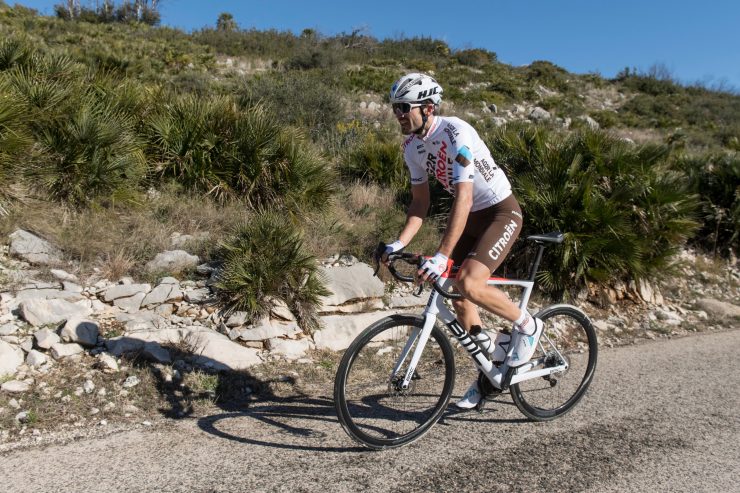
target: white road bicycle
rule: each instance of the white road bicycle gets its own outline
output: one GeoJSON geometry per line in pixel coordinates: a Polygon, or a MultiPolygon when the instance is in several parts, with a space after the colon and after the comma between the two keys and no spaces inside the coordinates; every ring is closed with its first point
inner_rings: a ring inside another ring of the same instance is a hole
{"type": "MultiPolygon", "coordinates": [[[[340,424],[353,439],[372,449],[383,449],[403,446],[420,438],[442,417],[454,389],[455,367],[453,346],[438,323],[440,319],[470,356],[479,371],[478,384],[484,397],[477,406],[480,411],[487,401],[508,390],[517,408],[531,420],[544,421],[555,419],[571,410],[584,395],[593,377],[597,359],[597,337],[591,322],[586,314],[574,306],[563,304],[548,306],[535,314],[546,323],[536,352],[528,364],[515,368],[507,366],[510,355],[497,367],[464,330],[445,300],[460,296],[449,291],[455,276],[454,272],[434,283],[426,308],[421,315],[395,315],[383,318],[366,329],[354,340],[343,356],[335,378],[334,401],[340,424]]],[[[491,277],[487,284],[498,286],[516,286],[521,288],[520,308],[526,308],[535,283],[538,268],[546,245],[563,241],[563,233],[528,236],[527,240],[535,242],[538,248],[527,281],[491,277]]],[[[389,271],[400,281],[413,282],[413,278],[399,273],[393,263],[401,261],[418,266],[420,255],[407,253],[390,255],[389,271]]]]}

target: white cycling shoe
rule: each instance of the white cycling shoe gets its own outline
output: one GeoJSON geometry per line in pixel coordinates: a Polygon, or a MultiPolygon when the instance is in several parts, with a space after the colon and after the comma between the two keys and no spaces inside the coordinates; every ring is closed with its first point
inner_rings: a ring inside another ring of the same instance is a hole
{"type": "Polygon", "coordinates": [[[537,345],[544,328],[544,322],[540,319],[534,317],[535,326],[535,330],[533,334],[527,334],[523,333],[517,328],[512,331],[512,339],[514,348],[508,362],[508,366],[513,367],[521,366],[527,363],[532,357],[536,351],[537,345]]]}
{"type": "Polygon", "coordinates": [[[454,404],[460,409],[472,409],[480,402],[482,395],[479,389],[477,379],[470,385],[470,386],[461,399],[454,404]]]}

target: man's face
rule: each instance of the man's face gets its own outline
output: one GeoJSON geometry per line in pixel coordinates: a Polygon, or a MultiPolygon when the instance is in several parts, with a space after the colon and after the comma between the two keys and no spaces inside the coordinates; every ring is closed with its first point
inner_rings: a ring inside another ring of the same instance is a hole
{"type": "Polygon", "coordinates": [[[408,135],[418,130],[423,125],[422,112],[424,109],[424,105],[410,105],[410,108],[401,108],[397,107],[393,108],[394,114],[398,121],[403,135],[408,135]],[[405,114],[402,109],[410,109],[405,114]]]}

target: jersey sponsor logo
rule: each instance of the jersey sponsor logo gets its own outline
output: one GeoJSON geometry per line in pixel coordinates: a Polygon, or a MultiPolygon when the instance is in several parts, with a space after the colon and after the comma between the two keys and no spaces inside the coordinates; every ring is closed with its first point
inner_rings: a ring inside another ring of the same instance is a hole
{"type": "Polygon", "coordinates": [[[458,131],[457,130],[453,125],[449,124],[448,124],[444,127],[443,131],[446,133],[449,140],[451,144],[455,145],[456,143],[456,139],[459,135],[458,131]]]}
{"type": "Polygon", "coordinates": [[[424,182],[424,178],[422,177],[418,177],[420,178],[411,178],[411,183],[422,183],[424,182]]]}
{"type": "Polygon", "coordinates": [[[427,172],[431,174],[434,174],[436,160],[434,154],[430,153],[427,156],[426,160],[426,164],[427,172]]]}
{"type": "Polygon", "coordinates": [[[479,159],[475,159],[475,167],[486,182],[490,182],[493,181],[495,172],[498,168],[495,164],[490,163],[484,158],[479,159]]]}
{"type": "Polygon", "coordinates": [[[447,146],[446,142],[442,142],[437,154],[437,159],[435,171],[435,176],[446,189],[449,181],[447,174],[447,154],[446,152],[447,146]]]}
{"type": "Polygon", "coordinates": [[[511,220],[511,222],[504,227],[504,232],[489,251],[489,256],[494,260],[498,260],[500,256],[503,252],[511,239],[514,235],[514,233],[518,227],[518,225],[515,220],[511,220]]]}

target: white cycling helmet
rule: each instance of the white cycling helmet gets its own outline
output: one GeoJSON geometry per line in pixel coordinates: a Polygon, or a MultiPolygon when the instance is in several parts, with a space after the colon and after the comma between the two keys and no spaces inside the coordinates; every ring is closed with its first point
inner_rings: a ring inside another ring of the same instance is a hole
{"type": "Polygon", "coordinates": [[[403,76],[396,81],[391,88],[390,93],[390,103],[416,103],[427,100],[431,100],[436,106],[441,103],[442,88],[435,79],[427,75],[419,73],[410,73],[403,76]]]}

